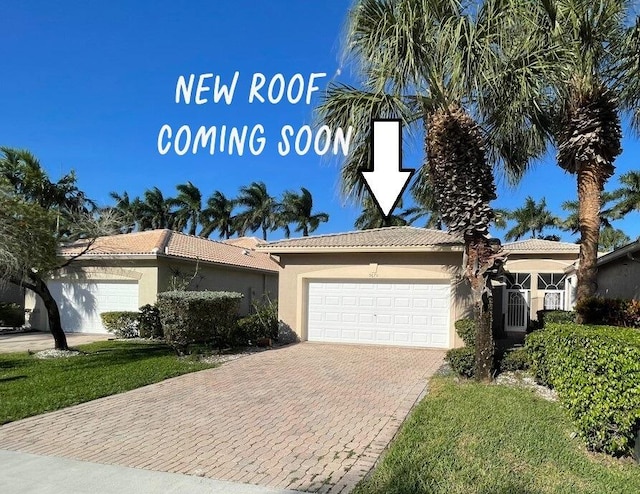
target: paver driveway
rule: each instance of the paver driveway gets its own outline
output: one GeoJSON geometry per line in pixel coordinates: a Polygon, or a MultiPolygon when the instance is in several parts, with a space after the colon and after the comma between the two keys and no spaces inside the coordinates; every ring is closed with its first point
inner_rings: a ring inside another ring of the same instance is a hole
{"type": "Polygon", "coordinates": [[[186,375],[139,389],[9,424],[0,427],[0,448],[105,463],[308,491],[346,492],[371,468],[415,402],[424,391],[427,379],[441,364],[444,351],[419,349],[304,343],[256,354],[226,363],[219,368],[186,375]]]}

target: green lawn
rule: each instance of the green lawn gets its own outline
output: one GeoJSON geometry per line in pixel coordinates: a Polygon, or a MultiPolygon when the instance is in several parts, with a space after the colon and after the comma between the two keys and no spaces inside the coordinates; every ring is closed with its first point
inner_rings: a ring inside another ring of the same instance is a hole
{"type": "Polygon", "coordinates": [[[215,366],[179,359],[169,347],[161,343],[154,343],[123,341],[104,341],[76,347],[85,354],[69,358],[37,359],[26,353],[0,354],[0,424],[133,389],[186,373],[215,366]]]}
{"type": "Polygon", "coordinates": [[[450,377],[436,377],[431,380],[429,394],[415,409],[385,457],[368,481],[362,482],[354,492],[358,494],[379,493],[485,493],[489,494],[588,493],[625,493],[640,492],[640,467],[629,459],[617,459],[587,452],[578,438],[572,438],[572,428],[561,406],[541,399],[530,391],[503,386],[483,385],[472,382],[457,383],[450,377]]]}

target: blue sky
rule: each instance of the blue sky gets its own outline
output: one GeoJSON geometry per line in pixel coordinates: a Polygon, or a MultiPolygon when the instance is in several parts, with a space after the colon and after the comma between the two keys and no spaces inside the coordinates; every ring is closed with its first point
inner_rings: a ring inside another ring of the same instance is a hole
{"type": "MultiPolygon", "coordinates": [[[[341,69],[341,36],[351,0],[308,1],[298,0],[228,0],[179,2],[162,0],[130,2],[67,1],[59,2],[25,0],[4,5],[0,47],[4,67],[0,95],[0,145],[29,149],[37,155],[54,180],[72,169],[77,173],[80,188],[104,206],[111,203],[110,190],[138,195],[156,185],[168,196],[175,193],[175,184],[191,181],[207,196],[217,190],[234,197],[240,187],[261,179],[273,195],[305,186],[312,191],[316,210],[330,213],[330,221],[319,228],[317,234],[351,230],[359,211],[340,198],[338,181],[340,161],[314,154],[280,156],[277,151],[281,128],[287,124],[296,129],[313,122],[313,110],[319,95],[331,79],[352,83],[348,70],[341,69]],[[248,150],[241,156],[203,150],[181,156],[172,151],[162,156],[158,151],[158,133],[165,123],[175,131],[184,124],[195,132],[200,126],[235,127],[262,125],[267,143],[261,154],[254,156],[248,150]],[[265,74],[267,82],[261,92],[264,96],[271,77],[280,72],[288,82],[296,73],[307,79],[311,73],[327,73],[315,81],[319,89],[308,106],[304,100],[293,105],[285,99],[277,104],[248,102],[253,73],[265,74]],[[212,73],[228,85],[238,71],[239,75],[232,103],[175,104],[177,77],[212,73]]],[[[498,207],[513,209],[523,204],[526,196],[545,197],[552,212],[563,215],[560,203],[576,197],[575,178],[559,170],[551,156],[537,164],[517,187],[510,187],[498,178],[498,207]]],[[[617,173],[606,188],[616,188],[618,175],[639,166],[634,158],[639,144],[625,128],[624,153],[617,161],[617,173]]],[[[634,238],[640,235],[638,213],[634,213],[616,224],[634,238]]],[[[419,167],[419,153],[405,153],[404,167],[419,167]]],[[[272,240],[281,236],[279,231],[269,236],[272,240]]],[[[576,238],[563,234],[563,239],[572,241],[576,238]]]]}

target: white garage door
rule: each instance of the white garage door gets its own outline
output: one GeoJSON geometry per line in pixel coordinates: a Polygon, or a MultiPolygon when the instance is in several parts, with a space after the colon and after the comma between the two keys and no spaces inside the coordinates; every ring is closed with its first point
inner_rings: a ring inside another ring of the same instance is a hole
{"type": "Polygon", "coordinates": [[[138,285],[137,281],[129,282],[118,281],[82,282],[70,282],[50,281],[48,286],[60,310],[63,329],[68,332],[107,333],[102,323],[99,313],[113,311],[137,311],[139,307],[138,302],[138,285]]]}
{"type": "Polygon", "coordinates": [[[449,338],[450,284],[406,283],[361,283],[313,282],[309,284],[308,315],[308,340],[313,341],[363,343],[408,346],[449,348],[449,338]]]}

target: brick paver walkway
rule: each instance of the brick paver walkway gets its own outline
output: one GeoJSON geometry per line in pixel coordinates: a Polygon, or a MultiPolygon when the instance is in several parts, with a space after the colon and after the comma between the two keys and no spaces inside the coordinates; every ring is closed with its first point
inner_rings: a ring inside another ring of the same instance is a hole
{"type": "Polygon", "coordinates": [[[370,470],[415,402],[424,391],[427,379],[441,364],[444,351],[418,349],[305,343],[251,355],[225,364],[219,368],[186,375],[136,390],[0,426],[0,448],[105,463],[315,492],[347,492],[370,470]]]}

